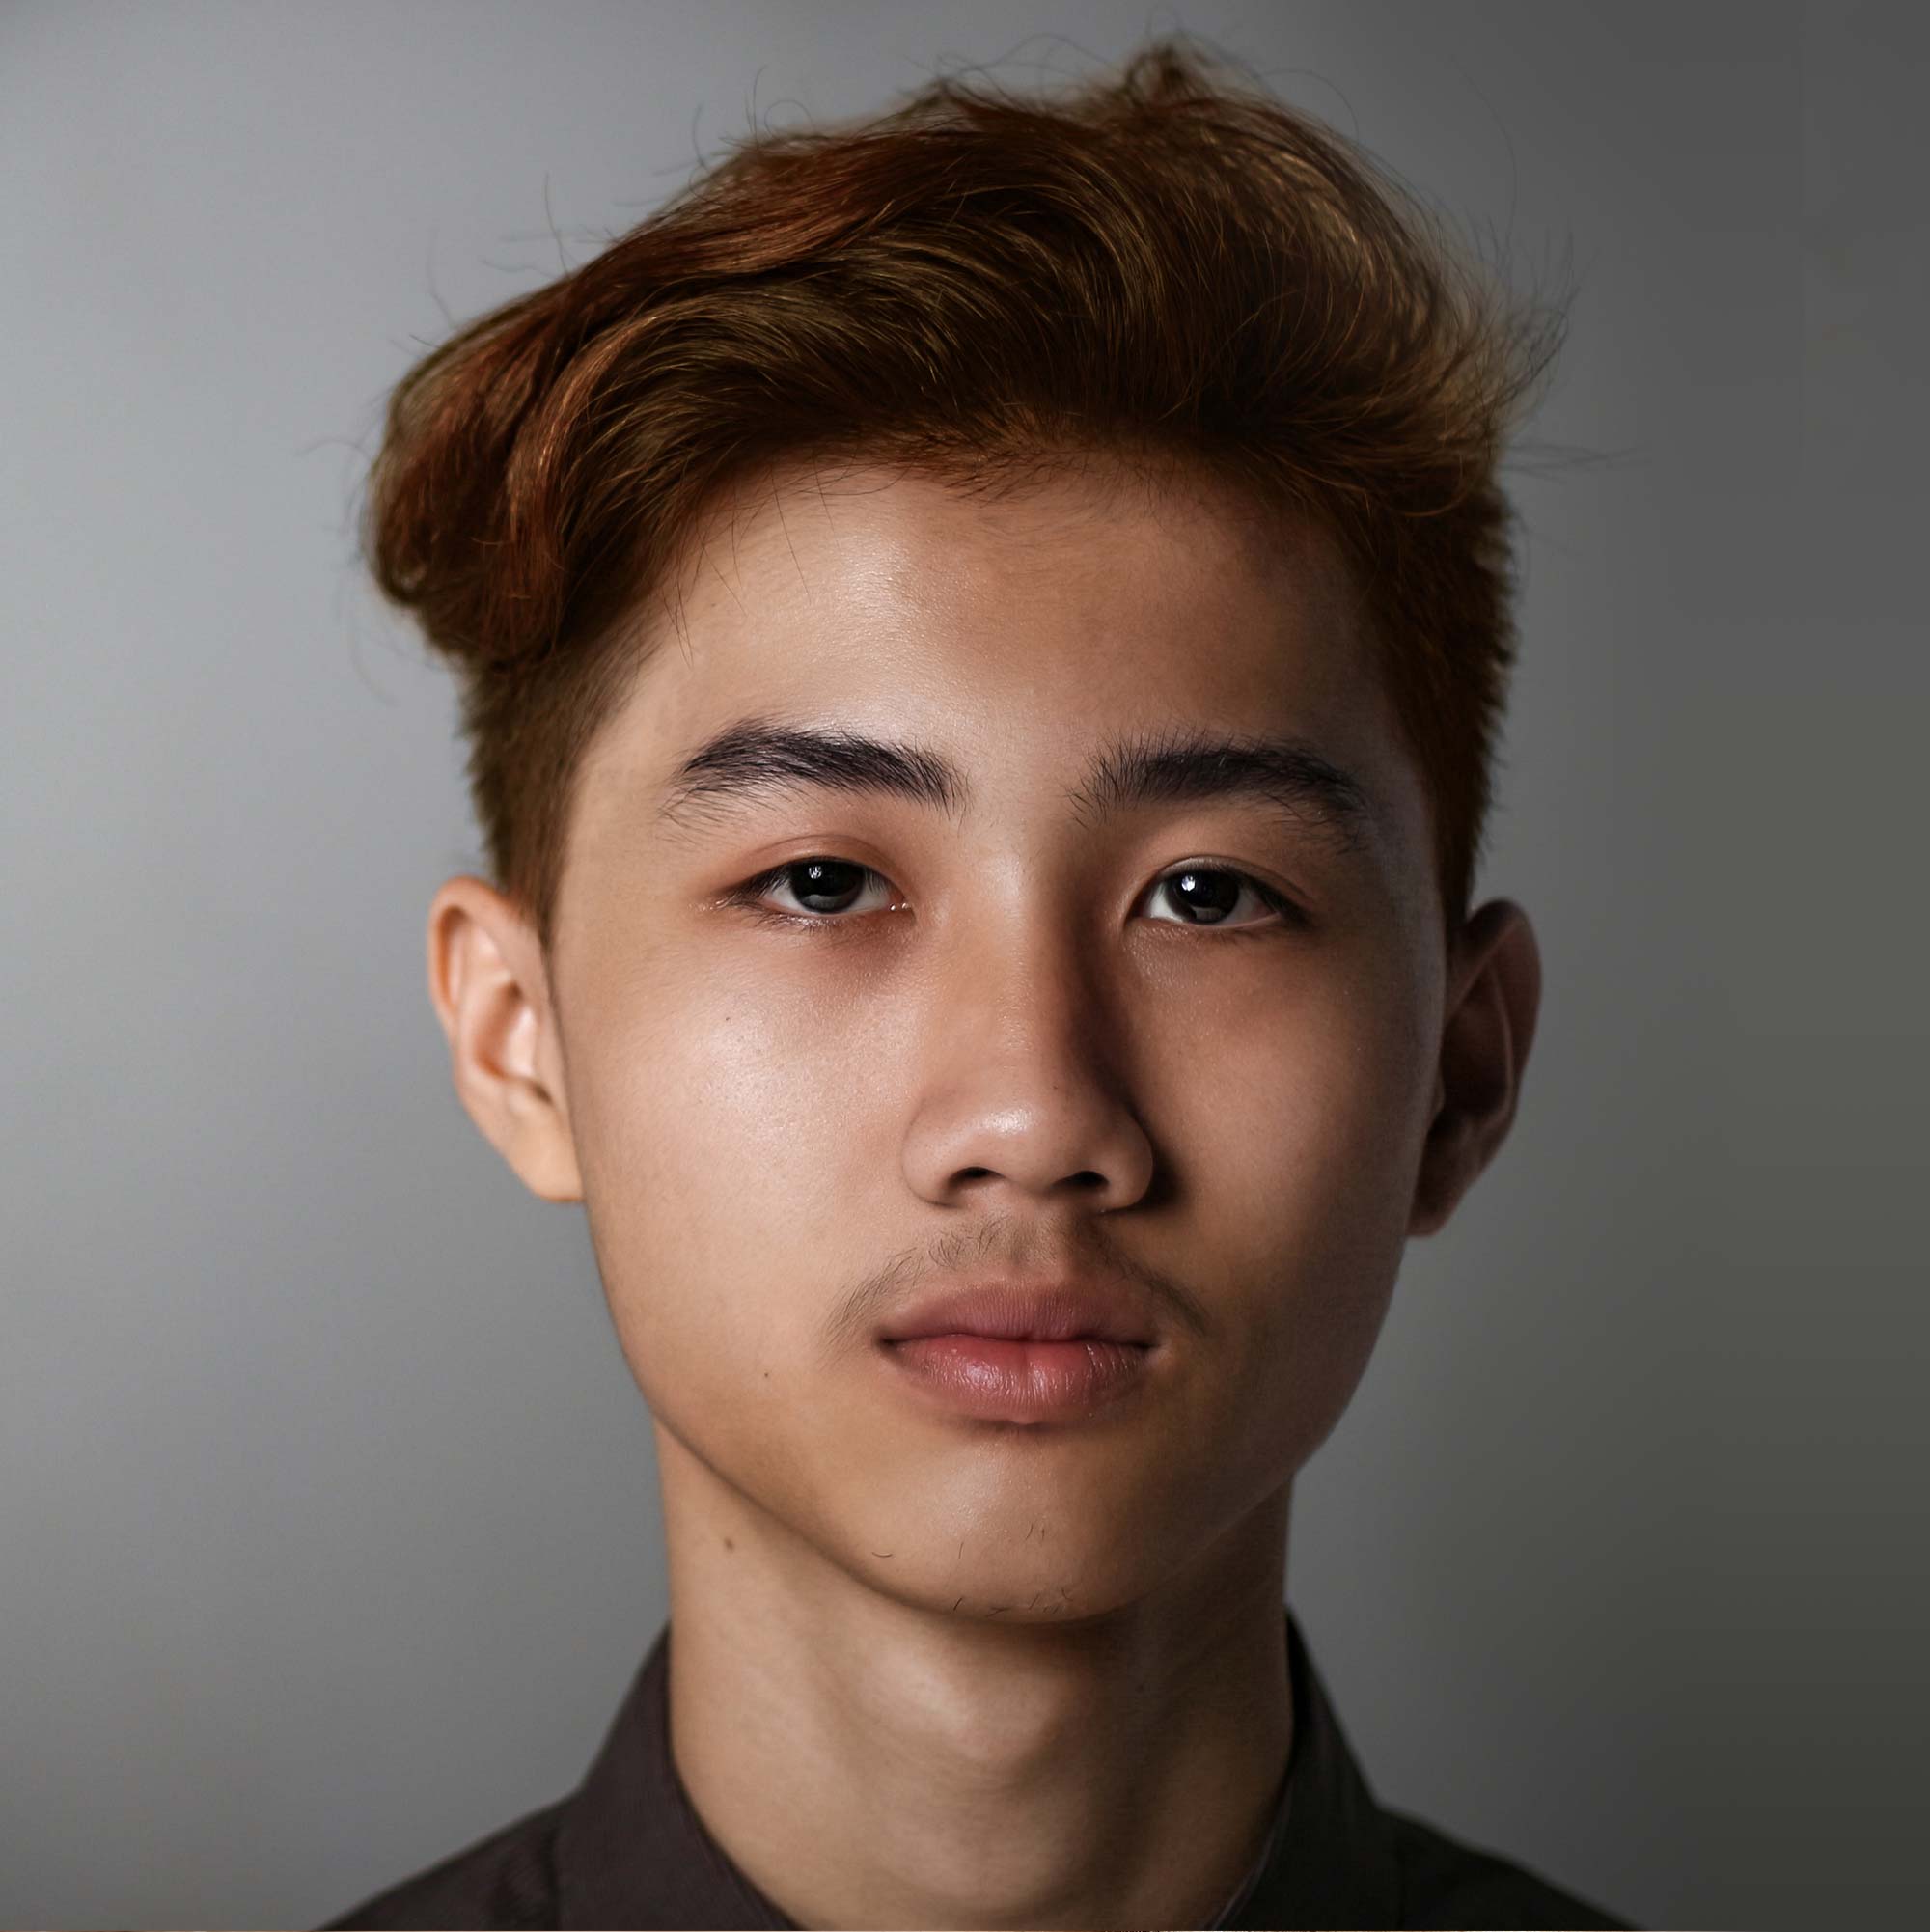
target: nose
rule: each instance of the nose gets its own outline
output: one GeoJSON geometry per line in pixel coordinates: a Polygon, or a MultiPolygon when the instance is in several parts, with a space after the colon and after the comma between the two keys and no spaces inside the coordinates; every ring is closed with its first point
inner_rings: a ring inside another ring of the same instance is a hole
{"type": "Polygon", "coordinates": [[[1089,956],[1082,957],[1074,936],[1053,930],[1034,913],[980,929],[976,943],[959,949],[931,991],[915,1103],[903,1150],[907,1180],[924,1199],[955,1205],[967,1192],[1004,1192],[1043,1199],[1078,1193],[1098,1212],[1140,1201],[1151,1184],[1154,1151],[1133,1103],[1114,995],[1089,956]]]}

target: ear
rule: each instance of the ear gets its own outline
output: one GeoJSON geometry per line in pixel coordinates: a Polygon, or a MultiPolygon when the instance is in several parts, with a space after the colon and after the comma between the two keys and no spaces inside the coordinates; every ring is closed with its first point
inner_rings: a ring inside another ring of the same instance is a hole
{"type": "Polygon", "coordinates": [[[562,1056],[540,947],[529,923],[506,897],[478,877],[462,876],[447,880],[432,902],[427,925],[428,992],[451,1047],[455,1086],[469,1116],[534,1194],[552,1202],[581,1201],[583,1194],[562,1077],[562,1056]]]}
{"type": "Polygon", "coordinates": [[[1422,1152],[1408,1233],[1428,1236],[1446,1224],[1464,1194],[1497,1152],[1511,1124],[1538,1013],[1541,979],[1538,946],[1525,911],[1510,901],[1494,899],[1469,917],[1450,948],[1445,1020],[1432,1119],[1422,1152]]]}

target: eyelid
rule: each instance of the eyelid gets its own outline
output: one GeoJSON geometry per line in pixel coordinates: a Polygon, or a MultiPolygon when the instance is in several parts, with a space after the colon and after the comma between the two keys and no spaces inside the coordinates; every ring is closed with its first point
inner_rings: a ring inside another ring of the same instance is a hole
{"type": "MultiPolygon", "coordinates": [[[[828,863],[862,873],[866,887],[875,883],[896,891],[888,877],[860,860],[842,858],[829,851],[813,851],[767,869],[723,894],[721,903],[746,906],[761,919],[790,926],[841,926],[855,923],[860,915],[847,911],[833,913],[790,912],[759,904],[764,895],[784,883],[792,870],[814,863],[828,863]]],[[[1193,871],[1224,873],[1250,886],[1276,917],[1224,928],[1228,933],[1271,931],[1307,925],[1308,914],[1292,895],[1233,862],[1196,858],[1170,866],[1151,878],[1140,896],[1141,899],[1164,882],[1193,871]]],[[[1186,927],[1183,921],[1166,920],[1153,923],[1186,927]]],[[[1190,928],[1203,933],[1223,930],[1212,925],[1190,928]]]]}

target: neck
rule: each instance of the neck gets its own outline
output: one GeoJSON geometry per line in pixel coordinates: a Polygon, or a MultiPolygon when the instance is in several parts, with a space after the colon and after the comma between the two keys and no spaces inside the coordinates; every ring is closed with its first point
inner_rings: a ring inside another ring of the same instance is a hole
{"type": "Polygon", "coordinates": [[[731,1488],[659,1426],[657,1433],[671,1584],[670,1729],[676,1768],[707,1830],[749,1879],[798,1926],[973,1925],[986,1928],[1210,1923],[1247,1874],[1273,1816],[1292,1735],[1283,1601],[1289,1485],[1271,1495],[1185,1572],[1144,1599],[1078,1622],[1007,1623],[885,1596],[731,1488]]]}

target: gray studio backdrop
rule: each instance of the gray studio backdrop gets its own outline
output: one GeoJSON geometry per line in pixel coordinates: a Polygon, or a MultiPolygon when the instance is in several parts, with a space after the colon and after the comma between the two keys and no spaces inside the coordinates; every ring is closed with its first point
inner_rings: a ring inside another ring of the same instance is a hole
{"type": "Polygon", "coordinates": [[[1913,1839],[1926,1802],[1922,1191],[1925,1090],[1920,612],[1924,155],[1893,152],[1921,101],[1925,39],[1899,10],[1751,4],[801,4],[15,5],[0,10],[0,738],[4,1295],[0,1297],[0,1924],[306,1925],[569,1788],[666,1612],[649,1428],[604,1313],[582,1215],[529,1198],[461,1113],[423,981],[423,917],[439,880],[475,865],[450,687],[356,579],[348,513],[384,392],[429,340],[594,252],[746,126],[872,110],[948,65],[1000,61],[1006,80],[1076,75],[1172,26],[1210,38],[1373,149],[1465,226],[1506,242],[1522,281],[1579,280],[1568,346],[1514,486],[1527,522],[1524,646],[1485,889],[1527,904],[1545,949],[1546,1004],[1513,1139],[1441,1238],[1412,1246],[1388,1330],[1354,1407],[1298,1486],[1288,1588],[1379,1795],[1655,1924],[1784,1926],[1925,1914],[1913,1839]]]}

